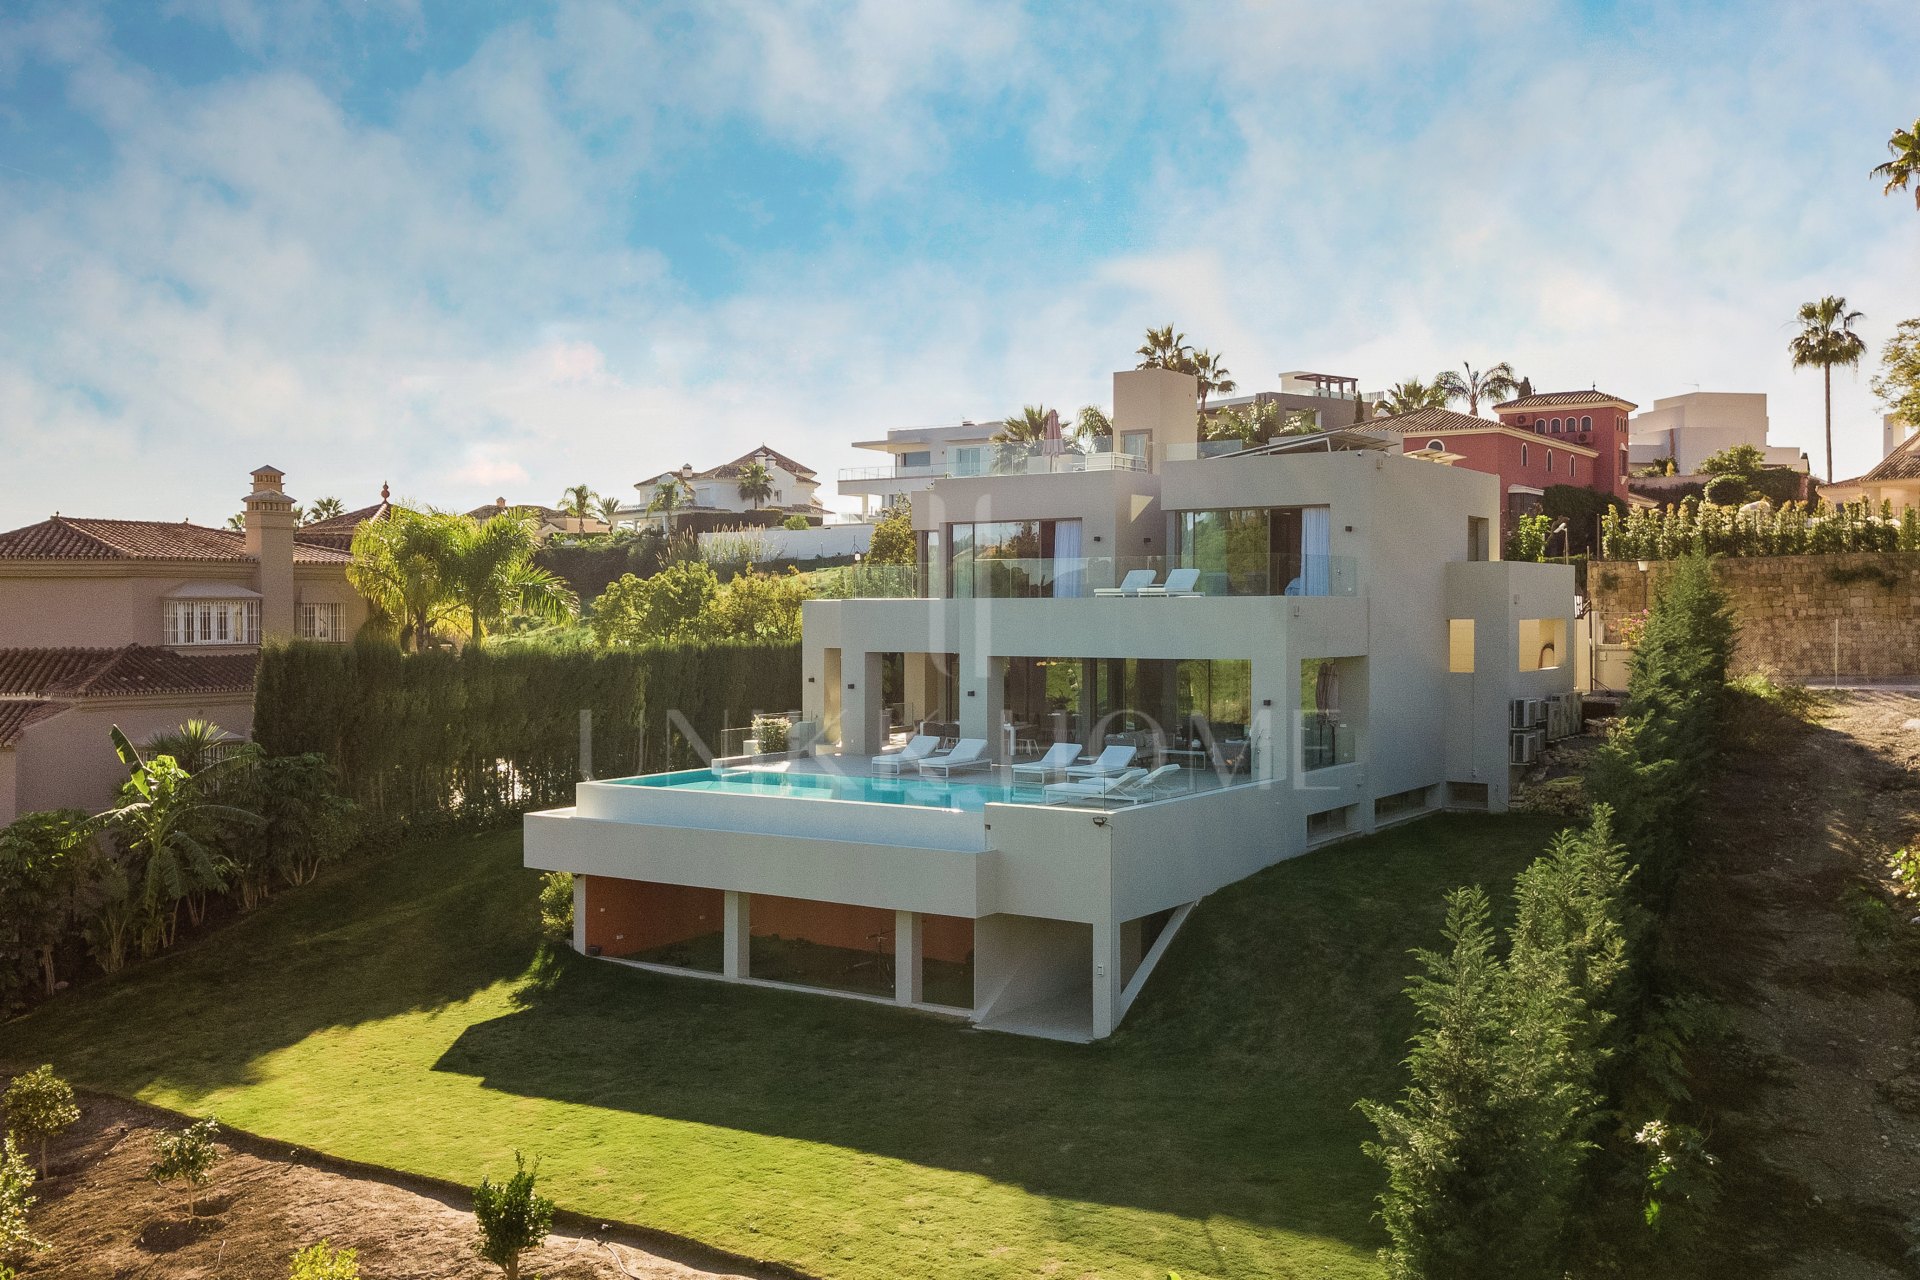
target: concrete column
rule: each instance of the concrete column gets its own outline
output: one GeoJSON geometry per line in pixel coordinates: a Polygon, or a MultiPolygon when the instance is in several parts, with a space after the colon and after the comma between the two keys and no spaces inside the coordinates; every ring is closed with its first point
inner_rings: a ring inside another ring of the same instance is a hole
{"type": "Polygon", "coordinates": [[[887,714],[883,698],[884,653],[847,650],[840,661],[841,687],[841,737],[843,753],[857,757],[877,754],[885,747],[887,714]]]}
{"type": "Polygon", "coordinates": [[[823,651],[817,682],[820,689],[820,721],[822,741],[827,744],[842,743],[843,707],[842,671],[843,667],[842,650],[838,648],[827,648],[823,651]]]}
{"type": "Polygon", "coordinates": [[[895,1001],[904,1005],[918,1004],[922,998],[922,931],[920,914],[911,911],[897,910],[894,940],[895,1001]]]}
{"type": "Polygon", "coordinates": [[[935,705],[939,695],[941,678],[935,655],[928,653],[906,653],[904,657],[903,696],[910,715],[921,718],[932,717],[939,708],[935,705]]]}
{"type": "Polygon", "coordinates": [[[572,883],[573,901],[572,946],[576,953],[584,955],[586,951],[587,878],[584,874],[575,873],[572,883]]]}
{"type": "Polygon", "coordinates": [[[732,979],[749,977],[750,914],[750,894],[738,891],[726,891],[724,895],[723,914],[723,976],[732,979]]]}
{"type": "Polygon", "coordinates": [[[1123,930],[1119,924],[1109,920],[1095,920],[1093,927],[1092,983],[1093,1035],[1097,1040],[1112,1034],[1121,1016],[1121,997],[1123,990],[1123,930]]]}

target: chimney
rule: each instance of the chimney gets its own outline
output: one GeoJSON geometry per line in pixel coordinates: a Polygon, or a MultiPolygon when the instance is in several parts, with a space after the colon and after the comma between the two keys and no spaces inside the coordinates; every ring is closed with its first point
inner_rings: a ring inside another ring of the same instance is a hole
{"type": "Polygon", "coordinates": [[[296,593],[293,570],[294,517],[292,500],[283,491],[283,473],[274,467],[264,466],[252,472],[252,489],[245,499],[245,555],[257,561],[256,589],[261,593],[260,633],[263,641],[292,639],[295,629],[296,593]]]}

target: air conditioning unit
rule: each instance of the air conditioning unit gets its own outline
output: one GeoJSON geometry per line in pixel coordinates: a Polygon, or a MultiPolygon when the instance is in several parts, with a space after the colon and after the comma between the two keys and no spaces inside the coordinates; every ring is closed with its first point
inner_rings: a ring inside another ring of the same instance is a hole
{"type": "Polygon", "coordinates": [[[1556,740],[1577,734],[1582,730],[1583,704],[1581,695],[1577,693],[1555,695],[1549,701],[1549,718],[1547,735],[1550,740],[1556,740]]]}
{"type": "Polygon", "coordinates": [[[1543,699],[1526,699],[1526,728],[1535,728],[1544,727],[1547,723],[1548,718],[1547,701],[1543,699]]]}
{"type": "Polygon", "coordinates": [[[1532,765],[1538,761],[1541,747],[1541,739],[1535,730],[1522,730],[1510,733],[1510,764],[1518,766],[1532,765]]]}
{"type": "Polygon", "coordinates": [[[1517,731],[1529,728],[1531,724],[1529,717],[1528,700],[1523,698],[1510,699],[1509,706],[1509,729],[1517,731]]]}

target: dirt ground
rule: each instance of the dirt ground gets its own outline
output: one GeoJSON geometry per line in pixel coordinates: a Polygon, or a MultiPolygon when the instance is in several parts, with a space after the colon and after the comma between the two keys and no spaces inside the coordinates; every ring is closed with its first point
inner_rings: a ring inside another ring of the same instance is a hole
{"type": "MultiPolygon", "coordinates": [[[[53,1154],[54,1174],[36,1186],[31,1227],[54,1248],[32,1257],[22,1277],[102,1280],[284,1280],[292,1252],[322,1239],[357,1249],[366,1280],[479,1280],[501,1274],[473,1254],[473,1221],[466,1198],[402,1179],[370,1178],[323,1165],[315,1155],[237,1135],[219,1145],[225,1154],[191,1218],[184,1195],[146,1180],[153,1132],[181,1122],[139,1105],[90,1095],[82,1099],[82,1120],[53,1154]]],[[[731,1268],[699,1253],[613,1235],[560,1230],[524,1259],[523,1275],[555,1280],[691,1280],[708,1277],[764,1277],[787,1273],[731,1268]]]]}
{"type": "Polygon", "coordinates": [[[1862,691],[1832,694],[1814,726],[1773,723],[1743,737],[1711,802],[1708,846],[1682,882],[1670,937],[1675,957],[1726,1010],[1731,1024],[1695,1067],[1695,1092],[1714,1118],[1708,1145],[1721,1160],[1722,1196],[1700,1273],[1706,1277],[1770,1275],[1788,1280],[1865,1280],[1920,1275],[1920,909],[1920,900],[1902,893],[1885,862],[1891,849],[1920,844],[1920,698],[1910,693],[1862,691]]]}

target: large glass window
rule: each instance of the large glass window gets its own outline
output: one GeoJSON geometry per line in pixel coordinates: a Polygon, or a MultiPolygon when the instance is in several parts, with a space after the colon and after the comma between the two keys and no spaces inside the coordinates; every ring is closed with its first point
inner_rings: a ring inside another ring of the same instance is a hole
{"type": "Polygon", "coordinates": [[[1085,594],[1085,567],[1081,545],[1081,522],[1077,520],[1042,520],[960,523],[949,526],[949,595],[953,598],[1003,598],[1076,597],[1085,594]]]}
{"type": "Polygon", "coordinates": [[[1005,714],[1021,750],[1036,750],[1051,742],[1079,742],[1092,754],[1111,744],[1137,746],[1143,761],[1170,761],[1191,767],[1248,773],[1252,722],[1251,664],[1248,660],[1039,658],[1008,658],[1004,700],[1005,714]]]}
{"type": "Polygon", "coordinates": [[[1200,570],[1199,590],[1208,595],[1328,594],[1330,511],[1327,507],[1200,510],[1175,513],[1173,533],[1179,565],[1200,570]]]}

